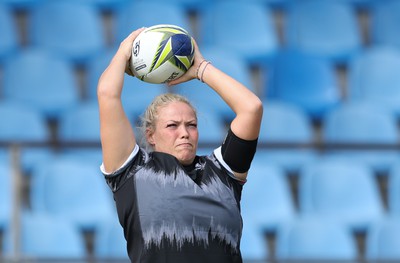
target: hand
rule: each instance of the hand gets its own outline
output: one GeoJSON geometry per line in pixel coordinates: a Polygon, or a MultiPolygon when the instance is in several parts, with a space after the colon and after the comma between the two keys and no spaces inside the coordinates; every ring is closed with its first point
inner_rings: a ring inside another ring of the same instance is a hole
{"type": "Polygon", "coordinates": [[[199,50],[198,46],[194,39],[193,38],[194,48],[195,46],[194,53],[194,60],[192,65],[185,74],[182,75],[182,76],[167,83],[170,86],[175,85],[192,80],[193,79],[198,78],[197,74],[197,70],[200,64],[204,59],[202,55],[199,50]]]}
{"type": "Polygon", "coordinates": [[[125,71],[128,75],[134,76],[133,72],[131,70],[129,65],[131,56],[132,54],[132,49],[133,43],[136,38],[145,28],[143,27],[134,31],[127,37],[121,42],[118,52],[121,52],[124,57],[125,55],[126,60],[126,64],[125,71]]]}

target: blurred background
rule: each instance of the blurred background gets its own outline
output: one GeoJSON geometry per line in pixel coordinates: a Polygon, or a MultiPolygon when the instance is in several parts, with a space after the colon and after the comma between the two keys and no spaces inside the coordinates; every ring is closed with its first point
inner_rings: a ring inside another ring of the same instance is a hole
{"type": "MultiPolygon", "coordinates": [[[[0,0],[0,258],[6,262],[56,261],[83,262],[126,262],[127,258],[122,230],[118,222],[111,194],[99,170],[101,159],[96,91],[97,81],[122,40],[134,29],[157,24],[174,24],[185,28],[196,39],[205,58],[252,89],[264,101],[264,114],[258,149],[242,197],[243,235],[241,248],[245,262],[374,262],[400,259],[400,162],[399,147],[400,89],[400,0],[112,0],[0,0]]],[[[199,111],[200,154],[207,154],[221,143],[234,114],[213,91],[197,81],[182,84],[171,89],[163,85],[148,84],[126,75],[123,103],[134,126],[153,96],[165,92],[178,92],[190,98],[199,111]]]]}

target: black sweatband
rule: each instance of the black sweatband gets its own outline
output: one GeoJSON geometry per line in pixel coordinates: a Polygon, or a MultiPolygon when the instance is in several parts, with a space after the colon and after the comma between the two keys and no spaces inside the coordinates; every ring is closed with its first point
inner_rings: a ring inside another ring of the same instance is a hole
{"type": "Polygon", "coordinates": [[[255,154],[257,146],[258,139],[252,140],[245,140],[238,137],[229,129],[221,148],[221,153],[224,161],[234,172],[243,173],[248,171],[255,154]]]}

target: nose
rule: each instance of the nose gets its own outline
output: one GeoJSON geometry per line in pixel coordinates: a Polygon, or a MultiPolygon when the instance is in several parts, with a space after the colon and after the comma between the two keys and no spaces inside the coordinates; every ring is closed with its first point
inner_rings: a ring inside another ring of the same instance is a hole
{"type": "Polygon", "coordinates": [[[186,126],[184,125],[182,125],[180,131],[180,137],[183,138],[187,138],[189,137],[189,133],[186,126]]]}

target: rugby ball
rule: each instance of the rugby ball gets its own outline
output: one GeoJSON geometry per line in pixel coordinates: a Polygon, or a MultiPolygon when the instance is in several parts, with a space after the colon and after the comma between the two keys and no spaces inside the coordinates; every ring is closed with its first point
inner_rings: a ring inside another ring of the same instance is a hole
{"type": "Polygon", "coordinates": [[[185,29],[175,25],[162,24],[149,27],[142,31],[133,42],[131,59],[130,60],[130,68],[134,76],[145,82],[161,84],[168,82],[181,76],[191,67],[194,57],[194,44],[192,38],[185,29]]]}

